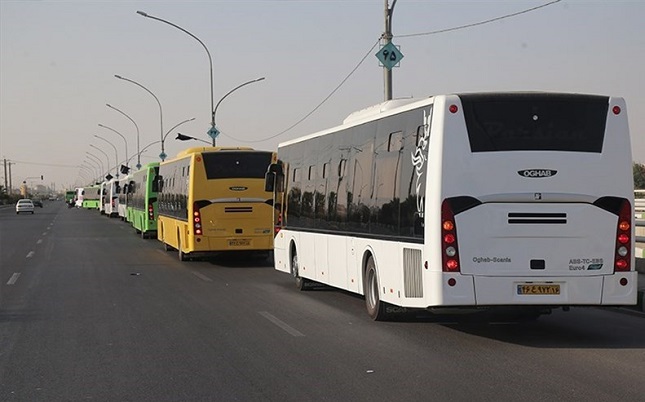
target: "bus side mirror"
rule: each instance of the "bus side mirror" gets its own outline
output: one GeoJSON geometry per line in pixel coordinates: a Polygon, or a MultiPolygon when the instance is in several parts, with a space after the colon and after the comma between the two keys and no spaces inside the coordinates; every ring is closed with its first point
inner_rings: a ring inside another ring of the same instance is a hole
{"type": "Polygon", "coordinates": [[[284,175],[282,165],[276,163],[270,165],[265,176],[265,191],[270,192],[276,191],[278,192],[282,192],[284,187],[284,175]]]}

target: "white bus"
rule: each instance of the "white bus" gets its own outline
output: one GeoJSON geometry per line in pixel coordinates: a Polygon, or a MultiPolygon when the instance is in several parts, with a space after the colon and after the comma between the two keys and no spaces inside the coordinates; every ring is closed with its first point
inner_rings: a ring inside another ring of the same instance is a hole
{"type": "Polygon", "coordinates": [[[118,178],[111,178],[109,181],[105,182],[104,191],[104,195],[103,200],[104,204],[103,213],[110,218],[119,216],[118,211],[118,207],[119,201],[117,189],[118,187],[118,178]]]}
{"type": "Polygon", "coordinates": [[[275,203],[280,223],[275,240],[275,269],[292,274],[301,290],[314,281],[364,295],[368,313],[375,320],[387,319],[390,313],[403,307],[440,311],[446,307],[484,309],[499,306],[518,307],[535,316],[557,307],[635,305],[638,279],[634,267],[633,190],[630,142],[625,102],[622,98],[577,94],[519,93],[479,93],[436,96],[421,100],[391,101],[350,115],[341,126],[279,144],[278,155],[281,165],[272,165],[267,176],[267,187],[276,189],[275,203]]]}
{"type": "Polygon", "coordinates": [[[127,217],[127,210],[129,199],[129,195],[128,190],[129,184],[128,184],[132,177],[131,175],[123,175],[117,182],[116,190],[117,196],[117,204],[118,216],[122,221],[126,221],[127,217]]]}
{"type": "Polygon", "coordinates": [[[75,188],[75,204],[76,208],[80,208],[83,206],[84,194],[84,188],[82,187],[78,187],[80,188],[75,188]]]}

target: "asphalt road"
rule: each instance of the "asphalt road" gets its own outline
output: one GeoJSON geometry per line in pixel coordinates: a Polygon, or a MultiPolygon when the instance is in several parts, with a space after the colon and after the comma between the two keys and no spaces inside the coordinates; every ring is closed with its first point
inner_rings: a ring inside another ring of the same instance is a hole
{"type": "Polygon", "coordinates": [[[373,322],[367,317],[362,297],[326,288],[299,293],[288,275],[276,271],[267,263],[238,256],[198,262],[179,262],[175,253],[163,251],[159,241],[141,239],[125,222],[100,216],[98,212],[68,208],[61,202],[48,202],[33,215],[16,215],[13,209],[0,209],[0,401],[501,401],[643,401],[645,393],[645,317],[614,309],[578,308],[545,316],[534,322],[486,322],[456,317],[413,317],[401,322],[373,322]]]}

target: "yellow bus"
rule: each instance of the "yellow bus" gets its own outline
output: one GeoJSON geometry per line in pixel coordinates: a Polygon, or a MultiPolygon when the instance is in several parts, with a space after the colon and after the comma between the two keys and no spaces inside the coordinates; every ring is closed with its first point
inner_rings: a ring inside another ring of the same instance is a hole
{"type": "Polygon", "coordinates": [[[176,250],[181,261],[196,257],[203,257],[216,252],[231,251],[241,251],[258,252],[268,256],[272,253],[276,212],[273,205],[273,193],[265,190],[265,176],[268,166],[277,162],[277,153],[257,150],[246,147],[194,147],[180,152],[177,157],[160,163],[157,181],[159,187],[157,236],[167,251],[176,250]]]}

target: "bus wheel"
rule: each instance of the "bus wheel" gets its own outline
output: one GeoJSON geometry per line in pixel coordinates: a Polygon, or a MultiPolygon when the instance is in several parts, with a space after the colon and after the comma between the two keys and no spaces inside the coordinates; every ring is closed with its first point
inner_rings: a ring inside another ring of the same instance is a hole
{"type": "Polygon", "coordinates": [[[365,272],[364,286],[366,307],[369,316],[376,321],[382,321],[387,319],[388,315],[386,311],[387,305],[385,302],[380,301],[379,290],[379,284],[377,272],[373,257],[371,255],[367,261],[365,272]]]}
{"type": "Polygon", "coordinates": [[[302,291],[309,288],[310,281],[306,279],[299,276],[299,272],[298,257],[296,252],[294,248],[291,259],[291,273],[295,281],[296,288],[302,291]]]}

